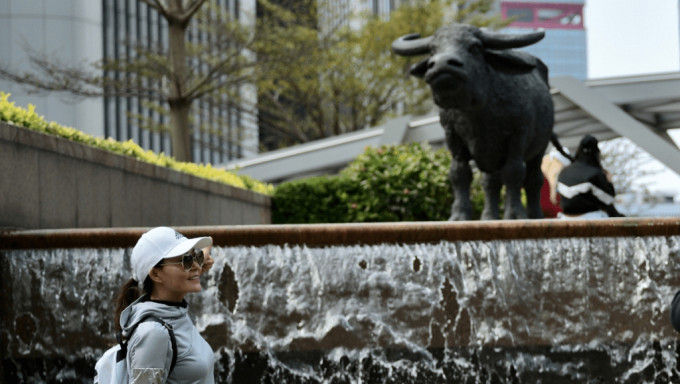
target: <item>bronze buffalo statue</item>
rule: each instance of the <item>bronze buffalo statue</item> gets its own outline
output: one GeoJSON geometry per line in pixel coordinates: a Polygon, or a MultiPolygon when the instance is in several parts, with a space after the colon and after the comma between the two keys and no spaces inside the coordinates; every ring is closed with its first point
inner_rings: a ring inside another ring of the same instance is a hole
{"type": "Polygon", "coordinates": [[[440,121],[445,131],[446,143],[453,157],[450,175],[454,196],[450,220],[471,220],[472,208],[470,197],[470,185],[472,180],[471,159],[483,174],[482,182],[485,198],[482,220],[498,219],[501,187],[506,186],[504,219],[543,218],[539,197],[543,178],[540,168],[542,157],[551,138],[558,150],[562,150],[553,131],[554,115],[546,65],[539,59],[527,53],[510,49],[531,45],[544,37],[543,31],[517,35],[496,33],[465,24],[454,24],[438,29],[433,36],[422,38],[417,34],[404,35],[393,42],[392,49],[397,54],[405,56],[429,55],[410,68],[410,74],[425,80],[430,87],[436,104],[440,107],[440,121]],[[521,201],[521,188],[526,191],[527,207],[525,211],[521,201]]]}

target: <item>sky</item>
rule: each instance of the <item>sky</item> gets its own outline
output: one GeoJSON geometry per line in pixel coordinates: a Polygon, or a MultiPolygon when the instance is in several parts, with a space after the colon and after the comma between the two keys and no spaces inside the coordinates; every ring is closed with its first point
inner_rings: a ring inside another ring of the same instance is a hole
{"type": "MultiPolygon", "coordinates": [[[[586,0],[584,10],[584,23],[587,33],[588,78],[598,78],[680,71],[680,59],[679,0],[586,0]]],[[[680,176],[656,161],[651,167],[662,167],[666,170],[660,172],[651,180],[645,180],[651,190],[672,194],[680,201],[680,176]]],[[[680,129],[668,132],[678,145],[680,141],[680,129]]]]}

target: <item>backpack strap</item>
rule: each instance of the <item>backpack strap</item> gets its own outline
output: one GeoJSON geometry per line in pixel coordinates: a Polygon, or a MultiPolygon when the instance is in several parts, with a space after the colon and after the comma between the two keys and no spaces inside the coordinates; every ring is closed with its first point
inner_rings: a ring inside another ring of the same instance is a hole
{"type": "Polygon", "coordinates": [[[144,317],[130,328],[130,332],[127,339],[122,336],[122,330],[117,332],[116,338],[120,346],[116,356],[116,363],[126,358],[127,352],[127,344],[129,339],[136,329],[139,324],[151,320],[159,323],[168,331],[170,338],[173,353],[171,365],[168,375],[173,371],[177,361],[177,346],[175,334],[172,326],[156,316],[149,315],[144,317]]]}

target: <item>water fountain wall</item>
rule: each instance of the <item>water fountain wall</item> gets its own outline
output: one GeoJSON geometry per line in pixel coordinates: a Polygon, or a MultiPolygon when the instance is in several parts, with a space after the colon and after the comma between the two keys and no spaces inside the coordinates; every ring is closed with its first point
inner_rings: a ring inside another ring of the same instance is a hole
{"type": "MultiPolygon", "coordinates": [[[[669,303],[680,284],[680,219],[613,219],[599,222],[543,220],[506,222],[207,227],[178,228],[188,236],[212,235],[216,245],[212,252],[217,264],[203,279],[204,291],[189,297],[193,319],[215,351],[218,383],[395,383],[678,382],[678,344],[668,319],[669,303]]],[[[94,362],[112,340],[112,302],[115,289],[130,276],[129,257],[131,247],[145,228],[102,230],[26,231],[0,234],[2,317],[0,327],[2,346],[1,382],[91,383],[94,362]]]]}

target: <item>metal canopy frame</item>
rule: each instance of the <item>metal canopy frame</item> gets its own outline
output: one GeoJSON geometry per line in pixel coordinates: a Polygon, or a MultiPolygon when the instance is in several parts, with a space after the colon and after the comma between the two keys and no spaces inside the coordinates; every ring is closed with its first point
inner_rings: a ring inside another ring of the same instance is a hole
{"type": "MultiPolygon", "coordinates": [[[[667,133],[668,129],[680,128],[680,72],[590,80],[582,83],[571,77],[555,77],[550,79],[552,96],[555,108],[555,121],[554,130],[563,146],[574,149],[585,134],[590,134],[603,141],[625,136],[676,173],[680,174],[680,150],[667,133]]],[[[362,152],[366,146],[414,142],[427,142],[434,147],[444,146],[444,132],[440,125],[438,115],[421,117],[404,116],[389,121],[381,126],[266,153],[247,159],[242,159],[219,167],[236,171],[266,182],[276,183],[297,178],[336,173],[362,152]]]]}

